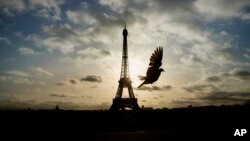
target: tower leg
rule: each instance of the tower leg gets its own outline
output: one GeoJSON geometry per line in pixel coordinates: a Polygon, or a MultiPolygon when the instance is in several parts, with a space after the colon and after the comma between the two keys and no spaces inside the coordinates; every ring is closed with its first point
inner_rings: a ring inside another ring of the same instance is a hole
{"type": "Polygon", "coordinates": [[[127,109],[130,109],[135,111],[139,111],[140,109],[139,104],[138,106],[137,100],[136,98],[130,99],[132,98],[114,98],[113,101],[113,103],[110,109],[110,111],[118,111],[122,110],[123,111],[127,109]]]}

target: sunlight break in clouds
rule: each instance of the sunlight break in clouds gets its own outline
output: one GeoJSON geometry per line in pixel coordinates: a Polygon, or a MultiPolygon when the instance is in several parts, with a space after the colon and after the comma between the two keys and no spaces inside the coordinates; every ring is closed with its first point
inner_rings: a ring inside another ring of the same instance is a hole
{"type": "Polygon", "coordinates": [[[86,109],[109,108],[117,90],[120,75],[122,44],[122,34],[124,19],[127,23],[130,77],[132,81],[132,86],[136,87],[141,83],[137,77],[146,74],[150,56],[157,46],[163,46],[163,57],[162,66],[165,71],[156,83],[147,86],[141,89],[134,89],[135,94],[139,101],[139,105],[151,106],[155,108],[168,107],[181,107],[189,105],[206,105],[239,104],[250,98],[249,89],[250,82],[249,75],[250,69],[249,58],[249,40],[248,35],[250,31],[249,24],[250,4],[248,0],[237,1],[231,0],[227,1],[223,0],[214,1],[200,0],[173,1],[159,0],[128,0],[124,1],[112,0],[83,1],[49,0],[40,1],[36,0],[0,0],[0,61],[1,65],[0,72],[0,108],[52,108],[57,104],[66,109],[86,109]]]}

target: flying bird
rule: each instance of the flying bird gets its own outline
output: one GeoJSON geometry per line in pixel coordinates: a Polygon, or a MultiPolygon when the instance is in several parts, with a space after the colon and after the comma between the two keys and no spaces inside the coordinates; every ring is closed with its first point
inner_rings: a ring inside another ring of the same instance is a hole
{"type": "Polygon", "coordinates": [[[146,76],[139,76],[140,81],[141,80],[144,80],[140,86],[138,86],[139,89],[142,85],[147,84],[151,84],[158,80],[159,77],[162,71],[165,71],[161,68],[160,67],[162,64],[163,51],[163,47],[158,47],[151,56],[149,66],[147,71],[146,76]]]}

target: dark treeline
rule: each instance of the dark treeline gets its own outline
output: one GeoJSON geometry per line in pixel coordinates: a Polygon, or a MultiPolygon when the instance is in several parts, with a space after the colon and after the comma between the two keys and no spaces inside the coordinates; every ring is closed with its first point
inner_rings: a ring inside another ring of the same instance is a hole
{"type": "Polygon", "coordinates": [[[250,133],[250,118],[249,114],[250,108],[249,104],[244,105],[225,106],[215,107],[217,106],[196,107],[189,107],[183,108],[150,110],[144,109],[138,112],[130,111],[121,112],[99,111],[85,111],[63,110],[58,109],[56,110],[38,110],[34,111],[30,110],[19,110],[1,111],[1,127],[3,135],[14,134],[23,137],[29,137],[29,135],[47,138],[46,137],[73,139],[73,140],[77,139],[81,140],[85,138],[90,138],[93,140],[129,140],[130,138],[137,138],[137,140],[154,139],[160,139],[184,137],[224,137],[233,137],[235,129],[247,128],[250,133]]]}

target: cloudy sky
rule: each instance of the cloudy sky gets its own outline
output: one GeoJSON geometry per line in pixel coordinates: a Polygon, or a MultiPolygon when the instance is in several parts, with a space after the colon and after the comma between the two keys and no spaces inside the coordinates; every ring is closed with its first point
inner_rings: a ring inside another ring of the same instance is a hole
{"type": "MultiPolygon", "coordinates": [[[[140,106],[159,108],[164,107],[185,107],[191,104],[195,106],[230,104],[241,103],[250,98],[250,42],[249,38],[250,28],[250,0],[244,0],[151,0],[129,0],[123,1],[111,0],[12,0],[0,0],[0,109],[21,108],[54,108],[56,104],[65,109],[102,109],[109,108],[117,90],[121,64],[122,38],[123,23],[127,20],[130,74],[134,91],[140,106]],[[136,87],[141,83],[137,77],[139,75],[145,75],[148,65],[150,56],[157,46],[163,46],[163,67],[165,71],[156,83],[137,89],[136,87]]],[[[128,97],[127,89],[123,97],[128,97]]]]}

